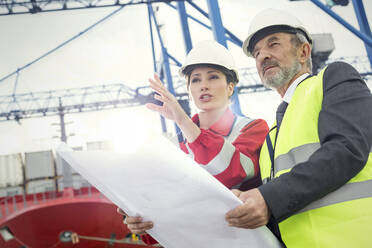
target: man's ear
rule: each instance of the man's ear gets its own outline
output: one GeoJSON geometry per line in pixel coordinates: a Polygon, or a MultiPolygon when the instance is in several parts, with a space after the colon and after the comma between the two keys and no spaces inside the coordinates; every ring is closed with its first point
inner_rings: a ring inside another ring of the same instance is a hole
{"type": "Polygon", "coordinates": [[[300,47],[299,52],[299,59],[301,63],[306,63],[306,62],[309,58],[311,55],[311,45],[308,43],[307,42],[303,43],[300,47]]]}

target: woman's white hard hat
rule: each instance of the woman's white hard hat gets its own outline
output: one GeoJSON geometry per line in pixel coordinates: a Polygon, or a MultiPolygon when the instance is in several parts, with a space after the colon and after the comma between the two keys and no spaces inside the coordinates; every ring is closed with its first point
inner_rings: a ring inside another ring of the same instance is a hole
{"type": "Polygon", "coordinates": [[[192,50],[187,54],[185,61],[181,68],[179,70],[179,75],[184,78],[185,74],[185,68],[192,65],[198,65],[209,64],[214,65],[221,66],[235,74],[234,76],[237,82],[239,81],[238,72],[235,66],[234,60],[231,54],[227,48],[217,42],[213,40],[206,40],[200,42],[196,44],[192,50]]]}
{"type": "Polygon", "coordinates": [[[268,35],[280,32],[293,33],[302,33],[307,39],[310,44],[312,44],[312,40],[310,34],[300,21],[293,15],[285,11],[273,9],[267,9],[262,11],[255,16],[250,24],[247,38],[245,40],[242,47],[245,54],[250,57],[253,57],[252,52],[254,48],[258,41],[259,41],[268,35]]]}

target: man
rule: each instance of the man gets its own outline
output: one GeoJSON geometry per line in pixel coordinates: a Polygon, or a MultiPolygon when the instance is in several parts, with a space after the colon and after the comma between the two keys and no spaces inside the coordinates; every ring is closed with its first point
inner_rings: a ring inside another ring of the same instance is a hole
{"type": "Polygon", "coordinates": [[[288,13],[270,9],[259,13],[253,20],[250,26],[248,38],[244,41],[243,50],[249,56],[255,59],[258,73],[264,85],[274,89],[281,95],[283,101],[277,112],[277,121],[272,128],[261,150],[260,159],[261,176],[264,184],[256,189],[243,192],[238,190],[233,191],[244,203],[226,214],[226,219],[230,226],[245,228],[256,228],[270,223],[274,233],[280,235],[287,247],[310,247],[314,248],[345,247],[371,247],[372,219],[372,163],[370,158],[372,138],[372,97],[370,91],[356,70],[348,64],[339,62],[330,64],[316,75],[310,77],[311,67],[311,49],[312,41],[310,35],[297,18],[288,13]],[[271,219],[278,223],[279,229],[274,228],[271,219]]]}

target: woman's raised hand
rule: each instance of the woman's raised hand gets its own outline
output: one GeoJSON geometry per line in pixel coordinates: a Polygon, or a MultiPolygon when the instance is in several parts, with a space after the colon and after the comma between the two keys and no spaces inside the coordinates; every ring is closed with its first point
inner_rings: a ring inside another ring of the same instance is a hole
{"type": "Polygon", "coordinates": [[[158,75],[154,73],[154,79],[149,79],[149,85],[157,94],[153,95],[155,99],[163,103],[163,105],[161,106],[151,103],[146,104],[146,107],[154,111],[158,112],[164,117],[170,120],[172,120],[179,124],[188,117],[178,102],[174,95],[172,95],[161,81],[158,75]]]}

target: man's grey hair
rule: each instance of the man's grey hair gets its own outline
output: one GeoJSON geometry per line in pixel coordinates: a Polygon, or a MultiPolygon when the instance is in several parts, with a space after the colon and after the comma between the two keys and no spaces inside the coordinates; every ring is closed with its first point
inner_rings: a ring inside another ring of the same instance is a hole
{"type": "MultiPolygon", "coordinates": [[[[311,48],[311,44],[308,41],[306,37],[302,34],[300,33],[296,33],[296,34],[292,36],[291,40],[292,44],[296,46],[297,47],[305,43],[308,43],[310,46],[311,48]]],[[[312,62],[311,55],[310,55],[306,63],[307,66],[310,71],[311,73],[312,71],[312,62]]]]}

